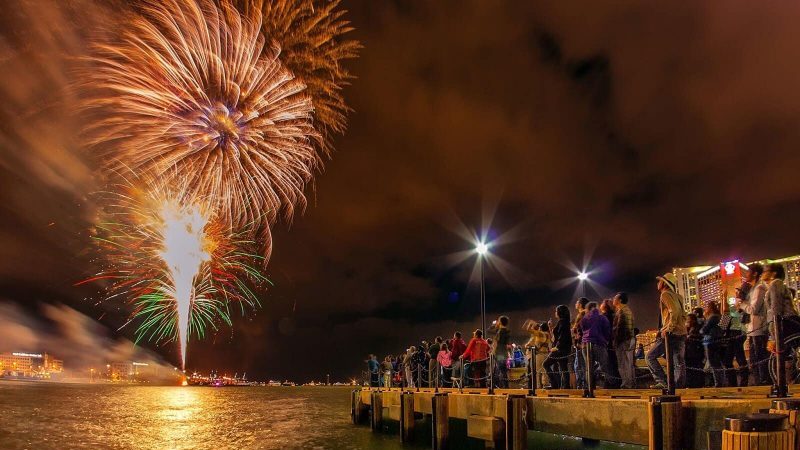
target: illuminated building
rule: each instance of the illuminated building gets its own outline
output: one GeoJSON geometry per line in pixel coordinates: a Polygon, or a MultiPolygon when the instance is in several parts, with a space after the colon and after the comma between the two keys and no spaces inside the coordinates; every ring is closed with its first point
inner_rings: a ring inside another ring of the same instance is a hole
{"type": "Polygon", "coordinates": [[[714,266],[696,266],[685,268],[673,268],[673,273],[677,279],[677,291],[684,299],[684,306],[687,312],[698,306],[702,306],[699,300],[697,285],[697,278],[698,274],[702,273],[712,268],[714,266]]]}
{"type": "Polygon", "coordinates": [[[153,368],[154,367],[147,363],[129,361],[123,362],[114,362],[108,365],[109,373],[108,375],[110,379],[115,381],[126,380],[133,381],[155,376],[156,374],[153,368]]]}
{"type": "Polygon", "coordinates": [[[736,290],[739,288],[746,277],[748,270],[747,266],[737,260],[724,262],[701,273],[697,274],[698,297],[701,304],[704,305],[711,301],[716,301],[720,303],[726,302],[732,306],[736,297],[736,290]]]}
{"type": "Polygon", "coordinates": [[[60,374],[63,370],[63,361],[54,358],[50,355],[46,353],[13,352],[0,354],[0,375],[27,377],[49,378],[53,374],[60,374]]]}

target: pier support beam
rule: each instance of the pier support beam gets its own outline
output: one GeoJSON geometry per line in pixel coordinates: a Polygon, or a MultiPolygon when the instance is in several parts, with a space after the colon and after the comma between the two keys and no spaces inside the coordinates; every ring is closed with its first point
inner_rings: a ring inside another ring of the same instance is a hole
{"type": "Polygon", "coordinates": [[[680,431],[681,423],[681,413],[682,405],[679,396],[664,395],[651,397],[648,407],[649,431],[649,449],[654,450],[679,450],[683,448],[682,443],[682,435],[680,431]]]}
{"type": "Polygon", "coordinates": [[[400,397],[400,432],[401,442],[405,443],[413,441],[414,426],[415,422],[414,405],[414,393],[403,392],[400,397]]]}
{"type": "Polygon", "coordinates": [[[527,447],[527,433],[526,410],[526,397],[523,395],[509,395],[507,399],[505,435],[506,450],[525,450],[527,447]]]}
{"type": "Polygon", "coordinates": [[[432,405],[432,444],[433,450],[443,450],[448,448],[449,428],[449,417],[448,398],[446,393],[437,393],[431,397],[432,405]]]}
{"type": "Polygon", "coordinates": [[[363,421],[365,406],[362,401],[361,393],[361,389],[356,389],[351,392],[351,417],[353,424],[361,424],[363,421]]]}
{"type": "Polygon", "coordinates": [[[382,425],[383,417],[382,394],[381,392],[373,391],[371,394],[371,412],[372,410],[370,426],[373,431],[377,431],[381,429],[382,425]]]}

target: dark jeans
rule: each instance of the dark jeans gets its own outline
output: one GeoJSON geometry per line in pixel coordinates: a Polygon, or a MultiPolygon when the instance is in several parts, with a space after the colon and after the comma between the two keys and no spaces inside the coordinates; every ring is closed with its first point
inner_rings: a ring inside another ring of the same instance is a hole
{"type": "Polygon", "coordinates": [[[483,361],[471,363],[470,366],[471,376],[470,385],[477,387],[487,387],[487,380],[483,379],[486,377],[487,370],[487,361],[483,359],[483,361]]]}
{"type": "Polygon", "coordinates": [[[744,344],[746,337],[740,330],[729,330],[727,346],[725,347],[722,362],[725,369],[726,380],[727,386],[732,387],[741,386],[743,387],[748,385],[749,373],[749,369],[744,351],[744,344]],[[734,358],[738,365],[738,371],[734,368],[733,364],[734,358]],[[737,371],[739,376],[739,381],[737,385],[737,371]]]}
{"type": "Polygon", "coordinates": [[[709,344],[705,346],[706,358],[712,370],[712,374],[714,383],[714,387],[725,387],[724,367],[722,363],[722,357],[725,350],[723,347],[718,344],[709,344]]]}
{"type": "MultiPolygon", "coordinates": [[[[673,362],[667,361],[667,364],[672,363],[674,368],[675,384],[675,388],[684,388],[686,371],[684,355],[686,339],[686,335],[676,335],[668,334],[668,341],[673,362]]],[[[665,355],[665,343],[663,337],[659,335],[656,340],[651,349],[647,352],[646,359],[648,366],[656,382],[665,385],[667,384],[666,375],[657,358],[665,355]]]]}
{"type": "Polygon", "coordinates": [[[700,356],[699,358],[686,358],[687,374],[687,388],[701,388],[705,386],[704,357],[700,356]]]}
{"type": "Polygon", "coordinates": [[[561,352],[557,351],[549,354],[543,363],[543,367],[547,373],[551,388],[556,389],[567,389],[570,387],[569,376],[569,352],[561,352]]]}
{"type": "Polygon", "coordinates": [[[495,363],[497,368],[498,380],[494,382],[496,387],[503,388],[508,388],[508,373],[507,358],[506,356],[498,355],[496,358],[495,363]]]}
{"type": "Polygon", "coordinates": [[[770,385],[771,383],[768,366],[768,362],[769,354],[767,350],[768,335],[760,335],[758,336],[749,336],[750,352],[750,366],[752,367],[755,378],[755,383],[758,385],[770,385]]]}

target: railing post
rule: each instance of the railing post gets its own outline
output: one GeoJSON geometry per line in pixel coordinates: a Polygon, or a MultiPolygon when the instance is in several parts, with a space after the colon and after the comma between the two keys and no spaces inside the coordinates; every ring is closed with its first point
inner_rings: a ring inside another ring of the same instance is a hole
{"type": "Polygon", "coordinates": [[[529,377],[529,395],[534,396],[536,395],[536,379],[538,376],[536,365],[536,358],[535,347],[529,347],[528,352],[530,356],[529,359],[528,369],[529,377]]]}
{"type": "Polygon", "coordinates": [[[463,357],[460,357],[460,365],[459,376],[460,380],[459,387],[459,393],[463,393],[464,384],[465,378],[465,373],[466,369],[465,364],[463,357]]]}
{"type": "Polygon", "coordinates": [[[421,381],[421,364],[418,364],[417,382],[416,389],[419,393],[421,381]]]}
{"type": "Polygon", "coordinates": [[[773,323],[774,331],[774,343],[776,359],[776,372],[775,383],[773,387],[773,394],[777,397],[788,397],[788,389],[785,377],[785,365],[783,351],[783,337],[782,316],[776,315],[773,323]]]}
{"type": "Polygon", "coordinates": [[[594,362],[592,356],[592,343],[585,343],[583,347],[586,375],[586,389],[584,393],[584,397],[594,398],[594,362]]]}
{"type": "Polygon", "coordinates": [[[670,347],[669,340],[670,335],[668,332],[667,335],[663,336],[664,342],[666,365],[667,387],[665,391],[665,395],[674,395],[675,393],[674,365],[672,356],[672,352],[670,347]]]}
{"type": "Polygon", "coordinates": [[[488,388],[488,394],[494,394],[494,366],[495,358],[493,354],[490,354],[487,362],[487,366],[489,371],[489,375],[488,379],[489,383],[488,388]]]}

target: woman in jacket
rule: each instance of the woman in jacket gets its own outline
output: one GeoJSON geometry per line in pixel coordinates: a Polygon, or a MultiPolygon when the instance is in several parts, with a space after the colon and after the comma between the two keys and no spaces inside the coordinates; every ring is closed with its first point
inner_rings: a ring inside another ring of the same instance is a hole
{"type": "Polygon", "coordinates": [[[550,384],[550,388],[557,389],[564,389],[569,388],[569,358],[572,348],[572,339],[569,308],[565,305],[560,305],[556,307],[556,314],[557,322],[552,331],[552,343],[549,355],[546,358],[543,363],[543,368],[547,373],[550,384]]]}
{"type": "Polygon", "coordinates": [[[722,363],[722,353],[724,349],[720,342],[723,334],[722,330],[719,325],[721,316],[718,302],[709,302],[704,312],[705,320],[700,332],[703,336],[703,342],[706,358],[711,369],[714,383],[714,387],[725,387],[725,382],[724,369],[722,363]]]}

